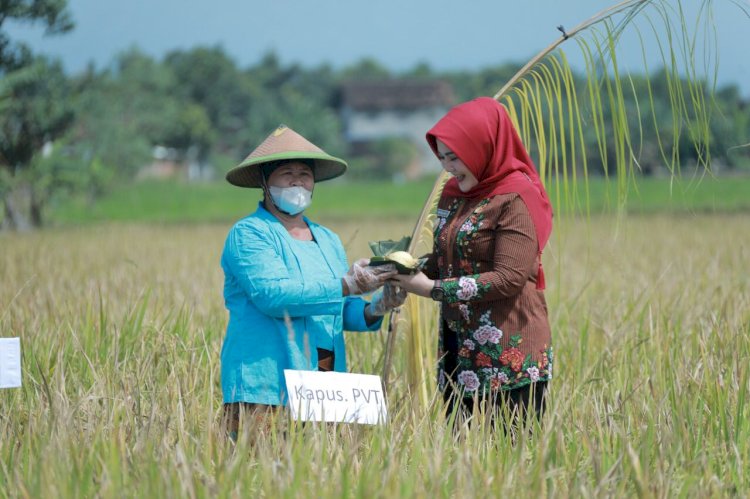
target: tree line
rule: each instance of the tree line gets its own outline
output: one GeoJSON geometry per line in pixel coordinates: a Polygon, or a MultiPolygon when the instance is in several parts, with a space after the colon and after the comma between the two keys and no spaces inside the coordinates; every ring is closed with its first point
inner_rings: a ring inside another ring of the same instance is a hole
{"type": "MultiPolygon", "coordinates": [[[[395,73],[372,58],[338,70],[327,64],[313,67],[282,63],[272,51],[249,67],[241,67],[219,46],[175,50],[157,60],[134,48],[116,56],[107,68],[90,67],[78,74],[67,75],[58,61],[32,53],[25,45],[11,41],[2,29],[3,21],[14,18],[40,23],[51,33],[63,34],[74,28],[64,0],[9,0],[0,7],[0,196],[3,201],[2,225],[8,229],[42,225],[45,205],[63,196],[82,195],[94,200],[116,184],[133,180],[141,167],[150,162],[154,145],[163,146],[225,171],[252,150],[277,124],[286,123],[334,155],[349,158],[339,113],[341,83],[354,79],[378,80],[400,78],[443,79],[451,84],[458,103],[482,95],[491,95],[518,70],[520,64],[507,64],[475,71],[435,71],[423,63],[406,72],[395,73]]],[[[750,143],[750,110],[735,85],[718,89],[713,96],[716,112],[711,131],[712,163],[729,171],[750,171],[750,156],[744,144],[750,143]]],[[[649,74],[652,99],[632,102],[635,116],[669,117],[671,104],[664,74],[649,74]]],[[[655,131],[660,129],[662,143],[672,144],[659,123],[646,121],[640,127],[639,163],[645,173],[653,172],[665,152],[656,141],[655,131]]],[[[403,148],[384,142],[378,149],[384,169],[391,170],[404,160],[403,148]]],[[[680,160],[688,165],[701,152],[693,151],[687,139],[680,160]]],[[[645,76],[631,76],[624,88],[645,86],[645,76]]],[[[602,171],[605,161],[588,165],[591,172],[602,171]]],[[[577,76],[579,89],[586,88],[583,76],[577,76]]],[[[351,171],[374,172],[371,166],[351,171]]]]}

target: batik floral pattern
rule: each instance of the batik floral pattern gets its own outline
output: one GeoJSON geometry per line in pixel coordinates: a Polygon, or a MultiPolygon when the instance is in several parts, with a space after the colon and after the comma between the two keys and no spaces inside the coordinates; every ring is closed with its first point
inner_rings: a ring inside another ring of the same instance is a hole
{"type": "Polygon", "coordinates": [[[457,305],[463,319],[468,323],[471,319],[471,309],[468,305],[464,303],[461,303],[457,305]]]}
{"type": "Polygon", "coordinates": [[[546,346],[536,353],[521,347],[523,340],[521,331],[505,332],[492,322],[491,313],[486,297],[491,288],[491,284],[482,280],[482,272],[488,271],[472,253],[473,244],[481,240],[480,231],[489,229],[490,220],[485,218],[484,210],[491,200],[480,201],[465,218],[455,218],[464,205],[465,199],[455,199],[440,210],[435,226],[434,235],[435,248],[442,248],[437,253],[437,266],[445,295],[442,306],[444,311],[452,306],[454,313],[443,315],[439,345],[438,385],[444,390],[449,383],[455,383],[467,397],[481,394],[515,389],[535,382],[551,380],[552,376],[552,347],[546,346]],[[456,369],[451,373],[447,372],[444,357],[443,333],[457,336],[456,369]]]}
{"type": "Polygon", "coordinates": [[[480,327],[474,331],[472,335],[475,340],[481,345],[490,344],[498,344],[503,336],[503,331],[495,327],[490,320],[490,312],[488,311],[480,317],[480,327]]]}
{"type": "MultiPolygon", "coordinates": [[[[542,359],[538,362],[533,360],[530,354],[524,356],[518,348],[521,340],[520,335],[511,336],[510,346],[504,348],[500,345],[487,342],[483,345],[469,340],[464,341],[458,352],[458,368],[455,380],[466,396],[470,396],[498,391],[515,389],[534,382],[551,380],[552,376],[552,348],[546,348],[540,352],[542,359]],[[467,342],[471,342],[472,349],[468,347],[467,342]]],[[[439,372],[443,381],[441,387],[445,384],[445,372],[441,364],[439,372]]]]}
{"type": "Polygon", "coordinates": [[[477,390],[480,385],[480,381],[476,373],[469,370],[460,371],[457,377],[459,385],[463,386],[465,390],[469,392],[473,392],[477,390]]]}
{"type": "Polygon", "coordinates": [[[469,274],[473,274],[478,273],[473,261],[467,257],[467,249],[472,239],[476,238],[481,227],[485,216],[481,210],[489,203],[489,199],[479,202],[462,224],[456,236],[456,256],[459,262],[459,266],[469,274]]]}
{"type": "MultiPolygon", "coordinates": [[[[479,274],[478,266],[473,263],[471,259],[467,257],[467,250],[470,243],[477,236],[485,217],[481,209],[488,204],[490,200],[483,200],[473,209],[471,213],[462,223],[455,237],[456,263],[461,275],[479,274]]],[[[435,247],[440,247],[440,238],[448,236],[444,232],[446,226],[450,226],[449,222],[453,219],[457,211],[463,204],[464,200],[456,199],[444,210],[439,210],[434,229],[434,239],[435,247]]],[[[453,272],[454,268],[452,264],[445,268],[444,263],[444,255],[438,255],[438,266],[441,270],[441,278],[446,279],[454,276],[453,272]]]]}
{"type": "MultiPolygon", "coordinates": [[[[455,380],[460,388],[464,390],[466,397],[479,393],[514,389],[533,382],[550,380],[552,376],[552,348],[546,348],[539,352],[540,361],[533,361],[531,354],[524,355],[520,348],[522,340],[520,333],[510,336],[509,340],[503,347],[504,332],[493,324],[490,318],[491,312],[486,310],[480,317],[478,324],[472,325],[456,320],[446,322],[448,329],[447,334],[458,334],[457,370],[455,380]]],[[[439,371],[441,380],[439,385],[444,387],[446,374],[442,362],[439,371]]]]}
{"type": "MultiPolygon", "coordinates": [[[[467,250],[470,243],[477,235],[485,217],[481,210],[489,201],[484,199],[473,209],[471,213],[463,222],[456,236],[455,252],[456,265],[445,266],[444,254],[438,255],[438,267],[442,269],[441,276],[446,302],[453,303],[464,301],[481,300],[491,288],[490,283],[483,283],[479,280],[480,274],[479,265],[470,258],[467,258],[467,250]],[[458,276],[454,276],[454,267],[458,270],[458,276]]],[[[457,210],[461,205],[461,201],[454,201],[438,220],[434,234],[436,247],[440,246],[439,241],[447,221],[451,220],[457,210]]],[[[468,321],[468,308],[462,308],[461,312],[468,321]]]]}

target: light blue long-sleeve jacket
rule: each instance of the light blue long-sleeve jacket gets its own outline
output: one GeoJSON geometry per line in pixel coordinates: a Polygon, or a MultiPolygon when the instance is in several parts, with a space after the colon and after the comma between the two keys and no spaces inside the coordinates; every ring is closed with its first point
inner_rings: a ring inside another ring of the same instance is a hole
{"type": "Polygon", "coordinates": [[[229,232],[222,255],[221,263],[225,276],[224,292],[225,304],[229,312],[229,320],[221,354],[221,379],[224,402],[248,402],[272,405],[285,404],[284,369],[317,370],[316,335],[306,333],[312,316],[331,316],[335,371],[346,372],[346,359],[343,331],[378,330],[383,319],[367,327],[364,316],[365,301],[356,297],[343,297],[341,279],[348,269],[346,255],[339,237],[328,229],[305,218],[320,249],[322,260],[313,264],[329,266],[331,279],[307,279],[301,270],[303,255],[293,249],[295,242],[280,222],[259,203],[257,211],[236,223],[229,232]]]}

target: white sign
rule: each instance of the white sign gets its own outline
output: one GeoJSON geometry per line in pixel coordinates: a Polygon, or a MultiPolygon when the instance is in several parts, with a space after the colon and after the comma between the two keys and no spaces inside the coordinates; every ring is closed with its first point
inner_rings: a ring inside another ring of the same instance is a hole
{"type": "Polygon", "coordinates": [[[21,367],[20,338],[0,338],[0,388],[12,388],[21,386],[21,367]]]}
{"type": "Polygon", "coordinates": [[[373,424],[381,424],[387,420],[387,408],[380,377],[375,375],[331,372],[284,370],[289,405],[293,419],[305,421],[318,421],[373,424]]]}

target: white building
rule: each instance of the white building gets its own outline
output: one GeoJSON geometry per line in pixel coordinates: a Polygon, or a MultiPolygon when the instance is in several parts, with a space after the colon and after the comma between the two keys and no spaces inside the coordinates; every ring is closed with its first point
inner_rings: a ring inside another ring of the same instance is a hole
{"type": "Polygon", "coordinates": [[[440,170],[440,165],[425,140],[425,134],[448,110],[455,102],[452,86],[448,82],[432,80],[402,79],[379,81],[353,81],[343,84],[341,98],[341,113],[345,138],[355,152],[362,145],[375,140],[397,137],[407,139],[413,142],[418,152],[415,164],[410,165],[406,173],[410,177],[416,177],[425,172],[435,172],[440,170]]]}

